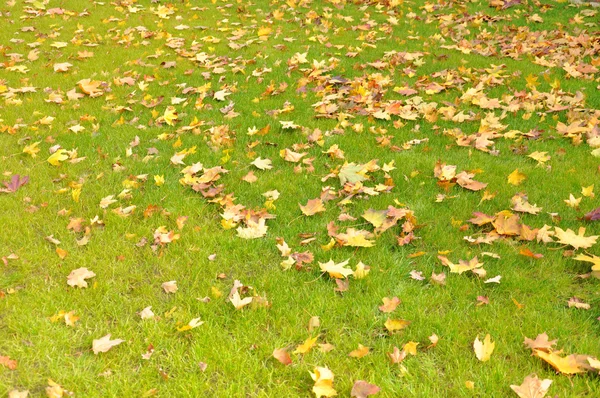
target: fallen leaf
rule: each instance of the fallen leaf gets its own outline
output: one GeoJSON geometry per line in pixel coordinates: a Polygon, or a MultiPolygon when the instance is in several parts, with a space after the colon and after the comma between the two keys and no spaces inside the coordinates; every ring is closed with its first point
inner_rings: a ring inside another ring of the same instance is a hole
{"type": "Polygon", "coordinates": [[[552,380],[548,379],[540,379],[534,374],[528,376],[527,375],[520,386],[514,385],[510,386],[513,391],[521,398],[543,398],[547,395],[548,390],[552,383],[552,380]]]}
{"type": "Polygon", "coordinates": [[[485,362],[489,360],[493,352],[495,347],[495,343],[491,341],[491,337],[488,333],[485,337],[483,342],[479,340],[478,335],[473,344],[473,348],[475,352],[476,356],[480,361],[485,362]]]}
{"type": "Polygon", "coordinates": [[[93,342],[92,349],[95,355],[101,352],[105,352],[109,351],[112,347],[116,346],[126,341],[121,339],[110,340],[111,334],[107,334],[107,335],[99,339],[94,339],[93,342]]]}
{"type": "Polygon", "coordinates": [[[96,274],[84,267],[71,271],[67,278],[67,284],[72,287],[87,288],[88,286],[86,279],[94,278],[96,274]]]}
{"type": "Polygon", "coordinates": [[[357,380],[354,384],[351,391],[351,397],[362,398],[366,398],[369,396],[377,394],[381,390],[377,385],[368,383],[368,382],[361,380],[357,380]]]}

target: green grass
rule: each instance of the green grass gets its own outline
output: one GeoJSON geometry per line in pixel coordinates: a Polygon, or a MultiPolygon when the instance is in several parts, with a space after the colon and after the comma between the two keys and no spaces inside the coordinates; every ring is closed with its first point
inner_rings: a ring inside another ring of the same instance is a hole
{"type": "MultiPolygon", "coordinates": [[[[414,0],[389,9],[384,2],[311,2],[293,9],[283,1],[172,3],[178,9],[166,20],[151,12],[159,3],[50,0],[44,7],[71,10],[74,15],[43,15],[32,19],[30,11],[44,2],[0,4],[0,88],[38,87],[36,93],[16,94],[17,105],[4,93],[0,105],[0,157],[5,181],[13,174],[28,175],[31,181],[13,194],[0,194],[0,256],[18,255],[0,266],[0,354],[18,361],[15,371],[0,365],[0,393],[29,389],[31,396],[44,396],[48,378],[78,396],[161,396],[261,397],[312,396],[309,370],[326,365],[335,375],[334,388],[346,397],[357,379],[381,386],[380,397],[504,397],[530,373],[553,380],[549,396],[598,397],[600,388],[597,375],[560,376],[522,345],[523,339],[545,332],[566,352],[599,356],[600,304],[597,279],[579,279],[590,267],[565,255],[566,247],[506,239],[489,246],[471,246],[462,238],[480,230],[466,222],[475,210],[489,214],[510,208],[510,197],[521,191],[544,210],[538,215],[520,216],[531,227],[587,228],[587,235],[600,234],[599,226],[580,217],[598,206],[597,199],[584,197],[578,211],[562,201],[591,183],[600,188],[598,163],[587,143],[576,146],[555,132],[558,120],[569,125],[569,109],[541,117],[544,107],[523,120],[523,111],[508,113],[502,121],[511,130],[543,129],[540,140],[495,139],[498,156],[459,146],[442,130],[456,128],[474,134],[488,111],[458,100],[475,82],[467,80],[439,94],[427,94],[421,81],[445,81],[432,73],[457,70],[462,78],[480,79],[492,65],[505,65],[503,84],[483,87],[489,99],[526,89],[526,76],[538,76],[538,91],[551,92],[550,82],[558,78],[564,93],[583,92],[588,116],[599,110],[598,80],[570,79],[562,69],[534,65],[532,57],[486,57],[444,48],[460,30],[455,22],[450,33],[440,31],[440,17],[482,14],[510,18],[492,23],[465,22],[467,41],[487,29],[493,39],[517,26],[550,31],[560,26],[571,35],[598,35],[597,16],[581,17],[591,26],[569,22],[584,9],[549,0],[546,13],[532,0],[499,12],[484,1],[454,2],[430,11],[414,0]],[[307,53],[309,62],[337,60],[329,75],[353,79],[378,72],[392,80],[381,100],[407,100],[391,90],[396,86],[416,87],[424,101],[474,112],[476,121],[404,121],[404,126],[354,113],[348,128],[335,119],[316,118],[312,105],[323,99],[323,88],[310,81],[304,93],[296,92],[303,72],[288,69],[288,61],[296,52],[307,53]],[[200,161],[207,168],[220,165],[230,171],[219,180],[245,207],[263,208],[265,191],[280,191],[266,237],[248,241],[221,227],[221,209],[179,182],[182,167],[168,161],[175,152],[195,146],[196,152],[185,157],[186,166],[200,161]],[[343,163],[321,153],[337,143],[349,162],[395,162],[392,193],[352,198],[352,203],[341,207],[342,196],[326,203],[327,212],[303,217],[297,204],[318,197],[325,185],[341,191],[339,179],[320,180],[343,163]],[[345,211],[358,221],[335,224],[368,228],[359,217],[368,209],[385,209],[396,200],[413,210],[419,225],[414,243],[401,247],[396,244],[397,227],[381,235],[373,248],[336,247],[326,252],[320,246],[329,242],[326,225],[345,211]],[[481,203],[481,194],[455,187],[448,192],[437,186],[432,170],[438,159],[464,170],[482,170],[476,177],[497,197],[481,203]],[[482,278],[449,273],[436,257],[447,249],[450,260],[468,259],[489,250],[502,258],[482,257],[489,276],[503,275],[501,284],[484,284],[482,278]],[[348,292],[336,293],[334,281],[320,274],[318,262],[350,260],[352,268],[359,260],[372,268],[366,279],[351,280],[348,292]],[[293,349],[311,335],[307,327],[311,316],[320,316],[319,343],[331,343],[336,349],[324,354],[315,348],[305,355],[292,354],[293,364],[285,367],[270,356],[275,348],[293,349]],[[299,150],[314,158],[315,172],[294,174],[294,165],[281,159],[279,151],[307,141],[306,136],[318,128],[325,134],[324,143],[299,150]],[[203,77],[204,69],[166,45],[169,36],[185,39],[181,50],[227,57],[224,73],[203,77]],[[422,65],[413,65],[414,77],[403,72],[407,64],[378,70],[368,65],[391,51],[424,52],[422,65]],[[275,237],[283,237],[294,251],[311,251],[316,261],[300,270],[283,271],[275,237]],[[269,307],[249,306],[237,311],[226,298],[236,278],[269,301],[269,307]],[[388,316],[377,310],[382,298],[396,296],[403,301],[390,317],[412,321],[407,329],[391,335],[383,326],[388,316]],[[66,93],[86,78],[107,82],[110,91],[99,97],[67,101],[66,93]],[[237,138],[227,153],[207,146],[208,128],[227,124],[237,138]],[[154,231],[161,226],[174,231],[179,216],[188,216],[180,238],[155,252],[150,248],[154,231]],[[184,87],[237,88],[223,103],[206,96],[203,109],[194,109],[198,94],[183,94],[184,87]],[[88,245],[76,245],[83,234],[67,230],[70,218],[92,219],[98,215],[106,226],[92,228],[88,245]],[[400,153],[378,145],[372,129],[386,129],[393,146],[419,137],[430,141],[400,153]],[[85,160],[56,167],[46,162],[51,146],[77,150],[85,160]],[[478,362],[471,347],[475,338],[489,333],[497,346],[489,362],[478,362]],[[122,192],[125,181],[147,173],[148,179],[106,210],[98,206],[102,198],[122,192]],[[418,354],[399,365],[390,364],[386,354],[410,341],[420,342],[418,354]],[[68,287],[66,277],[81,266],[97,273],[86,290],[68,287]],[[180,117],[175,126],[155,124],[173,97],[189,99],[175,106],[180,117]],[[97,355],[92,352],[92,341],[109,333],[127,342],[97,355]],[[446,287],[411,279],[410,270],[448,274],[446,287]],[[80,319],[73,328],[49,319],[60,311],[74,311],[80,319]],[[256,41],[236,51],[227,45],[239,28],[249,32],[236,42],[256,41]],[[553,158],[542,168],[526,155],[535,151],[547,151],[553,158]],[[506,178],[516,167],[528,177],[518,188],[507,183],[506,178]],[[257,156],[273,160],[273,170],[259,171],[249,165],[257,156]],[[165,99],[153,112],[139,103],[148,95],[165,99]],[[45,237],[53,235],[69,255],[61,260],[45,237]],[[588,311],[566,307],[573,295],[592,305],[588,311]],[[281,95],[262,96],[270,83],[289,85],[281,95]],[[219,110],[232,100],[239,116],[228,120],[219,110]],[[176,328],[199,316],[205,324],[180,333],[176,328]],[[362,359],[347,357],[361,343],[372,351],[362,359]],[[41,140],[36,158],[21,153],[24,146],[41,140]],[[522,246],[545,256],[537,261],[517,254],[522,246]],[[49,91],[62,91],[64,104],[46,103],[49,91]],[[179,291],[165,295],[161,283],[176,279],[179,291]],[[248,128],[272,126],[266,136],[248,136],[248,128]],[[112,208],[138,206],[130,217],[119,217],[112,208]],[[274,29],[266,41],[257,40],[257,30],[267,25],[274,29]],[[157,318],[142,321],[137,313],[150,305],[157,318]],[[295,110],[274,117],[266,112],[283,108],[287,100],[295,110]],[[306,130],[282,130],[280,121],[293,121],[306,130]],[[26,60],[33,42],[39,42],[39,59],[26,60]],[[72,63],[68,73],[54,73],[54,63],[72,63]],[[206,124],[195,132],[183,130],[196,118],[206,124]],[[72,184],[83,184],[79,202],[71,198],[72,184]],[[254,185],[239,180],[251,170],[259,177],[254,185]],[[136,85],[116,85],[115,78],[134,77],[136,85]],[[261,80],[251,74],[258,68],[272,68],[261,80]],[[130,157],[125,152],[136,136],[141,140],[130,157]],[[425,349],[433,333],[440,337],[437,347],[425,349]],[[538,12],[544,23],[528,23],[527,16],[538,12]],[[306,233],[315,234],[316,241],[300,247],[306,233]],[[49,126],[35,123],[46,115],[56,118],[49,126]],[[156,350],[148,361],[141,358],[151,343],[156,350]],[[146,218],[143,213],[149,205],[163,208],[146,218]],[[490,305],[476,306],[479,295],[489,296],[490,305]],[[78,51],[94,51],[92,58],[77,59],[78,51]],[[28,67],[26,75],[9,69],[17,64],[28,67]],[[144,6],[137,13],[129,12],[126,3],[144,6]],[[163,175],[166,183],[157,187],[152,176],[163,175]],[[145,92],[136,84],[152,75],[145,92]],[[67,129],[78,123],[86,128],[77,134],[67,129]],[[455,197],[436,204],[437,193],[455,197]],[[21,54],[25,61],[10,63],[13,53],[21,54]],[[370,30],[351,29],[372,20],[370,30]],[[51,48],[52,42],[68,42],[65,48],[51,48]],[[351,130],[354,123],[364,124],[362,133],[351,130]],[[177,66],[165,70],[160,63],[173,61],[177,66]],[[245,73],[231,73],[232,65],[245,68],[245,73]],[[142,38],[140,25],[155,35],[142,38]],[[393,9],[399,23],[387,24],[393,9]],[[281,20],[271,17],[275,9],[284,12],[281,20]],[[159,154],[144,160],[151,147],[159,154]],[[204,41],[207,36],[220,39],[216,44],[204,41]],[[144,247],[135,246],[143,237],[149,241],[144,247]],[[548,213],[559,213],[559,222],[548,213]],[[471,391],[465,381],[476,383],[471,391]]],[[[597,43],[594,52],[579,59],[584,63],[598,62],[597,43]]]]}

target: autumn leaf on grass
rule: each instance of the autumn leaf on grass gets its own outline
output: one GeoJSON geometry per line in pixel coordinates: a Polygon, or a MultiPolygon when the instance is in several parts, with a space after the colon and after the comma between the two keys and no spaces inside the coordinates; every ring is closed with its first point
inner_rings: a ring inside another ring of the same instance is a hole
{"type": "Polygon", "coordinates": [[[66,154],[67,150],[60,148],[50,155],[50,156],[47,160],[51,165],[56,166],[60,166],[61,163],[69,158],[70,157],[66,154]]]}
{"type": "Polygon", "coordinates": [[[27,398],[29,395],[29,390],[20,391],[16,389],[9,391],[8,396],[8,398],[27,398]]]}
{"type": "Polygon", "coordinates": [[[379,211],[371,209],[368,209],[362,216],[365,220],[372,224],[375,228],[378,228],[382,226],[387,217],[387,212],[388,211],[384,210],[379,211]]]}
{"type": "Polygon", "coordinates": [[[369,396],[377,394],[381,390],[377,385],[368,383],[368,382],[361,380],[357,380],[354,384],[351,391],[351,397],[360,398],[366,398],[369,396]]]}
{"type": "Polygon", "coordinates": [[[230,301],[237,311],[238,310],[250,304],[253,300],[253,297],[249,297],[241,298],[239,293],[236,288],[230,299],[230,301]]]}
{"type": "Polygon", "coordinates": [[[332,397],[337,395],[337,393],[333,387],[334,376],[330,369],[323,367],[315,367],[314,372],[309,372],[311,376],[315,383],[312,389],[313,392],[316,396],[316,398],[327,397],[332,397]]]}
{"type": "Polygon", "coordinates": [[[352,351],[347,355],[354,358],[362,358],[370,353],[370,348],[362,345],[363,344],[358,344],[358,348],[352,351]]]}
{"type": "Polygon", "coordinates": [[[552,380],[546,379],[541,380],[534,374],[528,376],[527,375],[520,386],[514,385],[510,386],[513,391],[521,398],[544,398],[548,390],[552,383],[552,380]]]}
{"type": "Polygon", "coordinates": [[[250,163],[253,165],[257,168],[261,170],[267,170],[272,169],[272,161],[269,159],[263,159],[259,157],[252,162],[250,163]]]}
{"type": "Polygon", "coordinates": [[[569,207],[577,209],[583,197],[575,198],[573,194],[570,194],[569,199],[564,200],[564,201],[569,207]]]}
{"type": "Polygon", "coordinates": [[[326,263],[319,262],[320,269],[324,273],[328,273],[330,277],[335,278],[346,278],[351,275],[353,275],[354,271],[350,269],[344,267],[348,264],[348,260],[336,264],[332,259],[326,263]]]}
{"type": "Polygon", "coordinates": [[[596,273],[600,272],[600,257],[593,255],[589,256],[591,255],[578,254],[577,256],[573,257],[574,260],[581,261],[589,262],[593,264],[592,269],[591,267],[592,272],[596,272],[596,273]]]}
{"type": "Polygon", "coordinates": [[[402,346],[402,351],[406,352],[408,354],[415,356],[417,355],[417,347],[419,344],[418,342],[410,341],[408,343],[404,344],[403,348],[402,346]]]}
{"type": "Polygon", "coordinates": [[[165,293],[172,294],[176,292],[177,292],[178,288],[177,283],[176,281],[169,281],[161,284],[161,286],[165,292],[165,293]]]}
{"type": "Polygon", "coordinates": [[[70,393],[64,389],[57,383],[50,379],[48,379],[48,385],[45,389],[46,394],[48,398],[60,398],[65,396],[66,395],[70,395],[70,393]]]}
{"type": "Polygon", "coordinates": [[[88,287],[86,280],[92,278],[96,276],[96,274],[84,267],[71,271],[67,278],[67,283],[69,286],[76,287],[84,288],[88,287]]]}
{"type": "Polygon", "coordinates": [[[563,230],[559,227],[555,227],[555,237],[559,240],[556,242],[563,244],[572,246],[576,250],[580,248],[589,248],[595,244],[597,239],[600,236],[592,236],[586,237],[584,236],[586,229],[585,227],[580,227],[577,235],[572,229],[563,230]]]}
{"type": "Polygon", "coordinates": [[[581,309],[588,310],[591,308],[590,304],[586,303],[580,299],[576,297],[571,297],[568,301],[568,307],[570,308],[574,307],[578,309],[581,309]]]}
{"type": "Polygon", "coordinates": [[[241,226],[236,229],[237,233],[237,236],[243,239],[255,239],[263,237],[267,234],[268,226],[265,225],[266,221],[263,217],[257,222],[250,220],[247,223],[247,227],[243,227],[241,226]]]}
{"type": "Polygon", "coordinates": [[[405,329],[411,322],[406,320],[400,319],[394,319],[388,318],[385,323],[384,325],[387,330],[392,333],[399,330],[405,329]]]}
{"type": "Polygon", "coordinates": [[[477,358],[481,361],[484,362],[489,360],[493,352],[495,347],[495,343],[491,341],[491,337],[488,333],[485,337],[483,342],[479,340],[479,337],[477,336],[473,344],[473,348],[477,358]]]}
{"type": "Polygon", "coordinates": [[[0,356],[0,365],[2,365],[6,367],[11,370],[15,370],[17,367],[17,361],[12,359],[11,360],[9,356],[0,356]]]}
{"type": "Polygon", "coordinates": [[[191,320],[190,319],[189,323],[181,327],[178,327],[177,330],[178,331],[180,332],[187,331],[202,325],[204,322],[200,320],[202,318],[195,318],[191,320]]]}
{"type": "Polygon", "coordinates": [[[307,204],[303,206],[303,205],[298,204],[303,214],[307,216],[311,216],[317,213],[324,212],[327,210],[324,206],[323,201],[319,198],[317,198],[315,199],[308,200],[307,204]]]}
{"type": "Polygon", "coordinates": [[[387,297],[385,297],[381,300],[383,301],[383,305],[379,306],[379,310],[385,313],[389,313],[394,311],[400,303],[401,302],[399,298],[398,297],[394,297],[391,299],[387,297]]]}
{"type": "Polygon", "coordinates": [[[551,159],[551,158],[547,153],[549,152],[542,152],[536,151],[528,155],[528,157],[538,162],[538,164],[543,165],[543,164],[551,159]]]}
{"type": "Polygon", "coordinates": [[[347,182],[354,183],[363,181],[367,179],[363,171],[364,166],[359,164],[353,163],[348,163],[346,162],[341,168],[338,174],[339,179],[341,184],[343,185],[347,182]]]}
{"type": "Polygon", "coordinates": [[[466,189],[474,191],[478,191],[485,188],[488,184],[473,180],[472,178],[476,175],[472,173],[467,173],[466,171],[462,171],[462,172],[456,175],[456,181],[458,185],[466,189]]]}
{"type": "Polygon", "coordinates": [[[315,344],[320,335],[316,335],[318,336],[308,338],[292,352],[295,354],[305,354],[309,352],[315,344]]]}
{"type": "Polygon", "coordinates": [[[366,230],[362,230],[353,228],[347,228],[346,232],[336,234],[335,237],[340,245],[344,246],[357,247],[371,247],[375,245],[374,240],[368,240],[374,238],[374,234],[366,230]]]}
{"type": "Polygon", "coordinates": [[[582,373],[586,371],[581,368],[576,355],[570,355],[565,357],[561,357],[557,352],[547,352],[539,350],[533,350],[534,354],[545,361],[558,371],[564,374],[573,374],[582,373]]]}
{"type": "Polygon", "coordinates": [[[293,362],[289,354],[284,347],[283,349],[274,349],[272,356],[285,366],[289,365],[293,362]]]}
{"type": "Polygon", "coordinates": [[[0,193],[12,193],[16,192],[19,188],[23,186],[29,182],[29,176],[23,176],[21,179],[21,176],[17,174],[12,176],[10,182],[4,181],[3,183],[5,187],[6,188],[0,188],[0,193]]]}
{"type": "Polygon", "coordinates": [[[521,184],[526,178],[525,174],[521,173],[520,173],[518,169],[515,169],[507,178],[507,182],[512,185],[516,186],[521,184]]]}
{"type": "Polygon", "coordinates": [[[92,349],[95,355],[101,352],[105,352],[109,351],[112,347],[116,346],[126,341],[121,339],[110,340],[111,334],[107,334],[107,335],[99,339],[93,339],[93,345],[92,349]]]}
{"type": "Polygon", "coordinates": [[[549,340],[547,333],[542,333],[537,336],[535,340],[530,339],[525,337],[523,344],[529,348],[533,350],[548,351],[552,350],[552,347],[557,344],[557,340],[549,340]]]}
{"type": "Polygon", "coordinates": [[[407,354],[404,350],[400,350],[399,348],[395,346],[392,353],[387,353],[388,358],[390,359],[391,363],[395,364],[399,364],[400,363],[406,358],[407,354]]]}

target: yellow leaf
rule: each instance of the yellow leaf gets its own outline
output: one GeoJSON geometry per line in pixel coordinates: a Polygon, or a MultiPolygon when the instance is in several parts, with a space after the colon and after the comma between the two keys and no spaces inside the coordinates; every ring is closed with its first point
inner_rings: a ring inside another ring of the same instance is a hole
{"type": "Polygon", "coordinates": [[[348,264],[348,260],[337,264],[332,260],[331,260],[326,263],[319,262],[319,265],[322,272],[327,272],[331,278],[346,278],[350,275],[353,275],[354,271],[350,269],[344,267],[348,264]]]}
{"type": "Polygon", "coordinates": [[[534,354],[544,360],[558,371],[564,374],[574,374],[581,373],[585,372],[578,363],[575,355],[570,355],[566,357],[562,357],[555,352],[546,352],[539,350],[534,350],[534,354]]]}
{"type": "Polygon", "coordinates": [[[409,354],[413,355],[413,356],[417,355],[417,347],[419,344],[418,342],[410,341],[404,345],[402,349],[404,351],[409,354]]]}
{"type": "Polygon", "coordinates": [[[313,338],[310,337],[306,339],[304,343],[300,345],[295,349],[293,353],[296,354],[305,354],[309,352],[315,344],[320,335],[318,335],[313,338]]]}
{"type": "Polygon", "coordinates": [[[489,360],[493,352],[495,347],[495,343],[491,341],[491,337],[488,333],[485,337],[482,343],[477,336],[473,344],[473,346],[476,356],[480,361],[484,362],[489,360]]]}
{"type": "Polygon", "coordinates": [[[357,349],[354,350],[349,353],[348,356],[356,358],[361,358],[369,354],[370,348],[366,347],[361,344],[359,344],[357,349]]]}
{"type": "Polygon", "coordinates": [[[68,159],[70,157],[66,154],[67,150],[60,148],[62,149],[59,149],[50,156],[47,160],[50,164],[54,166],[58,166],[64,161],[68,159]]]}
{"type": "Polygon", "coordinates": [[[22,151],[24,153],[29,155],[34,158],[38,155],[37,154],[40,150],[38,147],[41,141],[40,141],[33,143],[24,147],[22,151]]]}
{"type": "Polygon", "coordinates": [[[154,179],[156,187],[157,186],[162,186],[165,182],[164,176],[162,175],[154,175],[154,179]]]}
{"type": "Polygon", "coordinates": [[[582,191],[581,192],[584,197],[592,197],[592,199],[595,195],[593,191],[594,189],[594,184],[591,185],[587,187],[582,187],[582,191]]]}
{"type": "Polygon", "coordinates": [[[407,327],[411,322],[406,320],[400,319],[394,319],[388,318],[390,319],[387,319],[384,325],[386,329],[390,332],[401,330],[407,327]]]}
{"type": "Polygon", "coordinates": [[[334,377],[333,373],[328,368],[324,367],[315,367],[314,372],[309,372],[311,376],[315,383],[312,390],[317,398],[326,397],[332,397],[337,395],[337,393],[333,387],[333,383],[334,377]]]}
{"type": "Polygon", "coordinates": [[[520,173],[518,169],[516,169],[508,176],[507,180],[509,184],[514,185],[516,186],[521,184],[526,178],[526,176],[522,173],[520,173]]]}

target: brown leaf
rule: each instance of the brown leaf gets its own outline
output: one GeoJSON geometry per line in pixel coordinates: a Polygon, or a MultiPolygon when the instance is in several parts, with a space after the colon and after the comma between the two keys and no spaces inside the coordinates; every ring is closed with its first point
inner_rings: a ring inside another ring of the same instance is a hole
{"type": "Polygon", "coordinates": [[[398,297],[394,297],[391,299],[387,297],[385,297],[381,300],[383,301],[383,305],[379,306],[379,310],[385,313],[389,313],[394,311],[400,303],[401,302],[399,298],[398,297]]]}
{"type": "Polygon", "coordinates": [[[354,384],[351,391],[351,397],[362,398],[367,398],[368,396],[377,394],[381,390],[377,385],[368,383],[368,382],[361,380],[357,380],[354,384]]]}
{"type": "Polygon", "coordinates": [[[284,365],[290,365],[292,362],[291,358],[289,354],[284,347],[281,349],[275,349],[272,354],[274,358],[284,365]]]}
{"type": "Polygon", "coordinates": [[[525,337],[523,344],[529,348],[533,350],[550,351],[555,344],[558,343],[556,339],[550,341],[548,336],[545,332],[538,335],[535,340],[530,339],[525,337]]]}
{"type": "Polygon", "coordinates": [[[553,381],[549,379],[540,380],[535,374],[531,374],[533,375],[526,376],[524,380],[520,386],[514,385],[510,386],[513,391],[521,398],[544,398],[549,388],[553,381]]]}
{"type": "Polygon", "coordinates": [[[12,359],[11,360],[9,356],[0,356],[0,365],[2,365],[6,367],[11,370],[15,370],[17,367],[17,361],[12,359]]]}
{"type": "Polygon", "coordinates": [[[301,210],[303,214],[307,216],[311,216],[317,213],[326,211],[326,209],[323,202],[320,198],[318,198],[314,199],[308,200],[307,204],[303,206],[304,205],[299,205],[301,210]]]}

